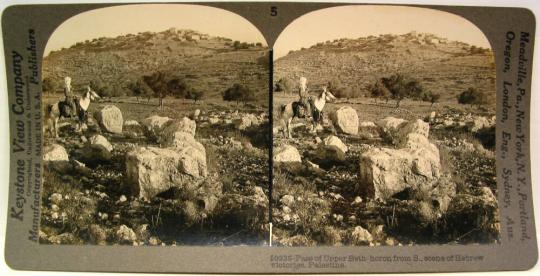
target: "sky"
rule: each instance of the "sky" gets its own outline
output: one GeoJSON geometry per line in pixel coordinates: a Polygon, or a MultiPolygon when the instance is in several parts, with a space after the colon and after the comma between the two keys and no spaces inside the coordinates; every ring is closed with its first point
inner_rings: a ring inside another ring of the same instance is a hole
{"type": "Polygon", "coordinates": [[[492,48],[482,32],[471,22],[459,16],[450,13],[424,8],[396,6],[376,6],[370,5],[362,6],[347,6],[328,8],[312,12],[296,19],[280,34],[274,46],[274,60],[286,55],[291,50],[298,50],[303,47],[307,48],[317,43],[342,38],[356,38],[382,34],[404,34],[413,31],[420,33],[431,33],[444,38],[461,41],[469,44],[486,48],[492,48]]]}
{"type": "Polygon", "coordinates": [[[69,47],[77,42],[100,37],[114,37],[127,34],[134,34],[147,31],[160,32],[173,27],[180,29],[190,29],[213,36],[220,36],[244,42],[260,42],[265,46],[267,43],[257,28],[244,18],[234,13],[217,8],[196,5],[180,4],[171,5],[149,4],[139,5],[127,5],[103,8],[82,13],[68,19],[57,28],[50,38],[45,49],[45,55],[49,54],[51,50],[58,50],[64,47],[69,47]]]}

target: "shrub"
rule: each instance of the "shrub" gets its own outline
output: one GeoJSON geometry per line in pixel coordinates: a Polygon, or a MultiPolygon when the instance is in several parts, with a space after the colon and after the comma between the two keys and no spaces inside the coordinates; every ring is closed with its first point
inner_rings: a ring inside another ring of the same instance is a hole
{"type": "Polygon", "coordinates": [[[290,93],[293,91],[294,87],[294,83],[288,78],[284,78],[286,77],[282,78],[276,83],[274,92],[275,91],[278,92],[290,93]]]}
{"type": "Polygon", "coordinates": [[[52,92],[54,93],[57,88],[57,84],[50,78],[47,77],[43,79],[42,83],[42,87],[43,93],[45,93],[49,94],[52,92]]]}
{"type": "Polygon", "coordinates": [[[234,101],[238,104],[239,102],[243,102],[246,103],[246,102],[255,100],[255,96],[253,91],[247,87],[240,84],[234,84],[234,85],[226,90],[222,93],[223,100],[228,101],[234,101]]]}
{"type": "Polygon", "coordinates": [[[195,104],[198,100],[201,100],[204,96],[204,91],[193,89],[195,88],[191,88],[187,90],[184,96],[185,99],[190,99],[194,100],[195,104]]]}
{"type": "Polygon", "coordinates": [[[470,104],[471,106],[475,105],[479,106],[483,105],[487,103],[487,98],[486,94],[482,93],[478,90],[476,88],[470,87],[469,88],[458,95],[457,99],[459,104],[470,104]]]}
{"type": "Polygon", "coordinates": [[[423,101],[432,103],[431,104],[432,107],[434,103],[438,102],[440,98],[440,94],[434,92],[428,91],[427,91],[423,94],[422,98],[422,102],[423,101]]]}
{"type": "Polygon", "coordinates": [[[396,107],[399,107],[401,101],[406,98],[419,99],[422,97],[424,90],[422,86],[419,81],[412,79],[408,79],[403,75],[398,73],[390,76],[391,77],[384,77],[377,81],[374,85],[370,86],[370,90],[372,97],[378,98],[381,97],[388,99],[388,97],[394,99],[396,102],[396,107]]]}

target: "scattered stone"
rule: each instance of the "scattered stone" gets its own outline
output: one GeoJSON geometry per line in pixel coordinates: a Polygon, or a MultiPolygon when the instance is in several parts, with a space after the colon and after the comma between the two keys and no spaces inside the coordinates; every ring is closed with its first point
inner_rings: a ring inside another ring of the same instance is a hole
{"type": "Polygon", "coordinates": [[[102,147],[108,151],[111,152],[113,149],[113,147],[105,137],[101,135],[97,134],[90,137],[89,142],[90,144],[93,148],[98,147],[102,147]]]}
{"type": "Polygon", "coordinates": [[[137,237],[135,233],[132,229],[125,225],[121,225],[116,232],[116,237],[119,243],[124,244],[131,244],[137,240],[137,237]]]}
{"type": "Polygon", "coordinates": [[[290,207],[294,204],[295,200],[293,196],[291,195],[285,195],[281,198],[280,202],[284,205],[290,207]]]}
{"type": "Polygon", "coordinates": [[[67,152],[65,148],[62,146],[58,144],[52,144],[44,147],[43,152],[43,160],[46,161],[52,162],[65,161],[69,161],[69,157],[67,152]]]}
{"type": "Polygon", "coordinates": [[[96,224],[91,224],[89,228],[88,227],[88,232],[91,243],[98,245],[105,245],[106,243],[107,238],[107,234],[105,230],[100,226],[96,224]]]}
{"type": "Polygon", "coordinates": [[[333,135],[330,135],[323,140],[323,145],[326,146],[335,146],[340,149],[343,153],[346,153],[348,151],[348,147],[337,137],[333,135]]]}
{"type": "Polygon", "coordinates": [[[117,107],[113,105],[106,105],[100,110],[95,113],[95,117],[100,125],[104,130],[108,132],[117,134],[121,134],[124,120],[123,119],[121,110],[117,107]]]}
{"type": "Polygon", "coordinates": [[[360,226],[356,226],[350,235],[350,239],[352,244],[357,246],[362,245],[369,245],[373,240],[373,238],[369,231],[365,229],[360,226]]]}
{"type": "Polygon", "coordinates": [[[294,146],[288,145],[283,145],[274,149],[273,160],[273,161],[277,163],[282,162],[301,162],[301,157],[299,152],[294,146]]]}
{"type": "Polygon", "coordinates": [[[49,196],[49,201],[55,204],[59,204],[63,199],[63,198],[62,194],[56,193],[54,193],[49,196]]]}

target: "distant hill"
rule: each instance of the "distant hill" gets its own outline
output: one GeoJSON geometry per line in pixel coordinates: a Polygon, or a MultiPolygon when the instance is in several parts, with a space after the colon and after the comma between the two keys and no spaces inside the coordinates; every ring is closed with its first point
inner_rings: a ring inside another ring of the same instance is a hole
{"type": "Polygon", "coordinates": [[[135,81],[144,75],[149,75],[159,70],[177,77],[185,78],[186,82],[196,88],[204,91],[207,97],[218,96],[223,91],[235,83],[240,83],[248,86],[266,99],[268,88],[268,50],[266,46],[236,42],[230,39],[221,37],[214,37],[191,30],[179,30],[172,28],[162,32],[147,32],[108,38],[104,37],[77,43],[69,48],[51,52],[43,61],[43,78],[51,78],[60,88],[65,76],[71,76],[75,89],[80,89],[96,79],[111,85],[117,90],[127,91],[130,83],[135,81]]]}
{"type": "Polygon", "coordinates": [[[296,85],[299,76],[305,76],[308,80],[308,86],[316,88],[336,77],[346,86],[368,93],[366,89],[367,85],[374,83],[376,79],[398,73],[417,79],[427,89],[441,94],[441,101],[455,101],[456,95],[469,87],[475,87],[486,94],[494,104],[496,91],[494,55],[490,49],[476,47],[462,42],[452,41],[430,34],[412,32],[404,35],[385,35],[364,37],[356,39],[341,39],[319,43],[309,48],[291,52],[274,62],[274,80],[277,81],[284,77],[292,79],[296,85]]]}

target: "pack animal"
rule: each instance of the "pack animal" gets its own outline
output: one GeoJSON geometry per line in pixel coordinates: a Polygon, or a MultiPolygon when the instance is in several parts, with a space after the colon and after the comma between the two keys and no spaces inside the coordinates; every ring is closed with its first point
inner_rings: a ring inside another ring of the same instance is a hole
{"type": "Polygon", "coordinates": [[[311,114],[312,127],[312,131],[316,132],[317,127],[322,123],[323,115],[323,110],[325,105],[327,101],[331,101],[337,99],[334,95],[324,87],[322,92],[318,96],[314,98],[309,95],[307,102],[309,103],[306,105],[299,101],[295,101],[287,104],[282,105],[280,108],[280,118],[282,122],[283,128],[283,133],[285,138],[292,138],[291,131],[291,123],[294,118],[305,118],[307,114],[311,114]]]}
{"type": "Polygon", "coordinates": [[[81,129],[82,124],[86,123],[88,116],[88,109],[91,102],[100,98],[100,96],[89,88],[81,97],[77,97],[73,99],[68,99],[47,105],[45,109],[45,116],[44,116],[47,129],[52,137],[58,138],[58,122],[60,118],[70,119],[75,118],[76,122],[76,130],[78,133],[81,129]],[[74,106],[76,110],[72,110],[74,106]]]}

